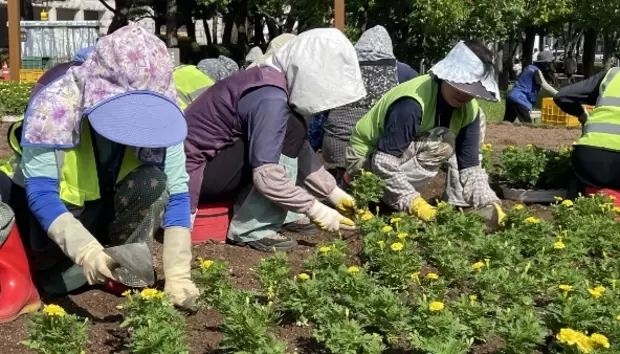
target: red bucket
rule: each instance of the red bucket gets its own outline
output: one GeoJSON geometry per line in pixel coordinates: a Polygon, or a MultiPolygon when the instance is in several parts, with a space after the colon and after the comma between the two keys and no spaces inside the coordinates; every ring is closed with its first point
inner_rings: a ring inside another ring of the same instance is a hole
{"type": "Polygon", "coordinates": [[[209,241],[225,242],[227,236],[228,230],[232,216],[232,210],[233,202],[221,202],[223,203],[203,204],[198,205],[197,212],[192,231],[192,243],[201,243],[209,241]]]}

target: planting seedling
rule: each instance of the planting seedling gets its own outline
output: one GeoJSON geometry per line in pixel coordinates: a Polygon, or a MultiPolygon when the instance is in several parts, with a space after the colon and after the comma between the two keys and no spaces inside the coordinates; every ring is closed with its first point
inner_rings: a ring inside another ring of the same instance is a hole
{"type": "Polygon", "coordinates": [[[63,308],[57,305],[52,304],[44,307],[43,311],[35,314],[30,319],[28,325],[28,330],[29,338],[22,343],[34,352],[41,354],[83,354],[88,342],[88,320],[80,318],[72,314],[67,314],[63,308]]]}

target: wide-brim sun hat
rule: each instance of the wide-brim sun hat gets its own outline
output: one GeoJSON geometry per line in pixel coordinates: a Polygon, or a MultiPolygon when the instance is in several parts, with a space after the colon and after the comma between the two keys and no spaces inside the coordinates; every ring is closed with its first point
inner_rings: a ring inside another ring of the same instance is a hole
{"type": "Polygon", "coordinates": [[[32,97],[25,114],[22,144],[60,148],[71,148],[80,143],[81,120],[86,118],[95,131],[111,141],[139,148],[165,148],[182,143],[188,134],[184,114],[177,104],[177,93],[172,74],[173,64],[165,45],[160,39],[140,27],[130,25],[98,40],[94,51],[81,66],[71,67],[65,74],[42,89],[32,97]]]}
{"type": "Polygon", "coordinates": [[[483,62],[478,58],[474,52],[469,49],[465,43],[461,41],[456,46],[452,48],[448,55],[429,70],[430,74],[444,81],[456,89],[473,97],[485,100],[497,102],[501,101],[499,88],[495,77],[495,73],[488,73],[483,62]]]}
{"type": "Polygon", "coordinates": [[[86,116],[93,129],[106,138],[120,144],[148,148],[158,148],[176,145],[184,141],[187,135],[187,126],[183,118],[183,113],[175,102],[162,95],[149,91],[133,91],[115,96],[85,111],[86,116]],[[127,119],[127,117],[142,117],[146,119],[127,119]],[[144,117],[144,112],[148,112],[148,117],[144,117]]]}

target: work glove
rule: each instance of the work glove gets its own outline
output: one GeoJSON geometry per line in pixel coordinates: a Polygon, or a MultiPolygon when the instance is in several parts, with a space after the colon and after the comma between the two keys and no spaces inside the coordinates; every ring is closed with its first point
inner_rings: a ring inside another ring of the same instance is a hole
{"type": "Polygon", "coordinates": [[[191,213],[191,222],[192,228],[193,230],[193,226],[196,218],[197,212],[198,211],[191,213]]]}
{"type": "Polygon", "coordinates": [[[325,231],[334,232],[341,230],[355,230],[354,222],[350,219],[343,216],[335,210],[315,200],[312,206],[306,214],[309,218],[316,226],[325,231]]]}
{"type": "Polygon", "coordinates": [[[355,215],[356,207],[355,209],[356,204],[354,198],[341,189],[337,187],[329,194],[328,199],[336,208],[342,215],[349,217],[353,217],[355,215]]]}
{"type": "Polygon", "coordinates": [[[164,292],[168,295],[174,305],[186,310],[196,311],[196,301],[199,295],[199,291],[191,279],[191,263],[192,259],[191,248],[191,233],[188,228],[180,227],[169,227],[164,230],[163,263],[165,282],[164,292]]]}
{"type": "Polygon", "coordinates": [[[48,232],[49,237],[56,243],[69,258],[82,267],[83,273],[89,284],[100,284],[110,280],[117,281],[112,274],[113,270],[121,266],[104,252],[104,248],[76,218],[71,213],[67,212],[60,215],[50,226],[48,232]]]}
{"type": "Polygon", "coordinates": [[[424,222],[428,222],[433,221],[436,217],[437,209],[429,204],[421,197],[416,197],[411,204],[410,212],[415,216],[424,222]]]}
{"type": "Polygon", "coordinates": [[[482,216],[486,223],[486,230],[489,232],[495,231],[500,228],[503,222],[506,215],[502,209],[500,204],[496,203],[493,203],[478,209],[475,212],[482,216]]]}

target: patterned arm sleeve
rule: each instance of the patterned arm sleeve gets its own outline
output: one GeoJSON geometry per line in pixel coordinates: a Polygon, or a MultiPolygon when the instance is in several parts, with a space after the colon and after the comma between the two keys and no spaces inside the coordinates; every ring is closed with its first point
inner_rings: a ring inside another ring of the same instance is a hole
{"type": "Polygon", "coordinates": [[[401,159],[389,154],[378,151],[371,157],[371,168],[372,172],[382,179],[385,185],[384,201],[391,207],[400,211],[409,211],[412,201],[421,195],[409,182],[405,173],[401,168],[401,159]]]}

